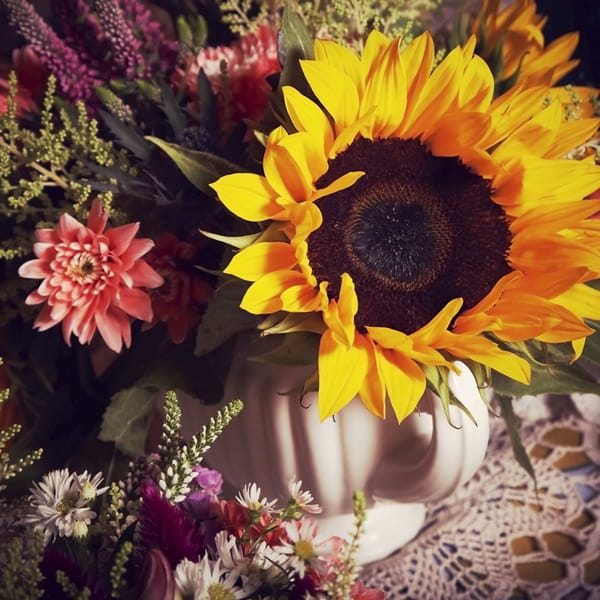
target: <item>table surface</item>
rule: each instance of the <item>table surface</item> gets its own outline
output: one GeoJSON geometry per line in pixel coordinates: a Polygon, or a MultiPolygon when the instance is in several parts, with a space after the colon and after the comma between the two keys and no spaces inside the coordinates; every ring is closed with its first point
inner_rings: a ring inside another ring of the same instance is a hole
{"type": "Polygon", "coordinates": [[[585,395],[570,397],[523,398],[515,405],[522,418],[522,438],[534,466],[537,483],[520,467],[514,458],[502,419],[493,419],[491,439],[486,459],[474,478],[450,497],[428,507],[427,519],[419,535],[391,557],[364,567],[361,576],[363,583],[384,590],[386,600],[408,600],[479,599],[483,598],[573,600],[600,598],[600,396],[585,395]]]}

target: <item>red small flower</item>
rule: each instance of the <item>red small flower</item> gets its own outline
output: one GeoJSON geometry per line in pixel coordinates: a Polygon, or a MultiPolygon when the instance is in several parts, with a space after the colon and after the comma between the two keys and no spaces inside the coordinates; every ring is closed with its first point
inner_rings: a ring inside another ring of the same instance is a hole
{"type": "MultiPolygon", "coordinates": [[[[231,121],[238,122],[247,119],[254,121],[260,120],[268,104],[271,90],[266,78],[270,75],[277,73],[281,70],[278,55],[276,32],[264,24],[254,33],[243,35],[229,46],[221,46],[202,49],[189,67],[189,73],[186,83],[188,96],[193,100],[197,99],[196,83],[199,70],[203,69],[212,86],[213,92],[218,95],[221,105],[218,113],[222,115],[229,113],[231,121]],[[224,88],[221,67],[222,62],[226,63],[227,88],[224,88]]],[[[181,70],[175,78],[181,80],[183,75],[181,70]]]]}
{"type": "Polygon", "coordinates": [[[7,111],[8,75],[12,69],[16,72],[18,86],[16,98],[17,116],[21,116],[26,113],[37,111],[39,102],[43,95],[48,75],[38,56],[30,46],[12,50],[12,65],[5,68],[0,69],[0,115],[7,111]]]}
{"type": "Polygon", "coordinates": [[[381,590],[373,588],[366,588],[361,582],[357,582],[352,585],[351,590],[351,600],[384,600],[384,592],[381,590]]]}
{"type": "Polygon", "coordinates": [[[156,245],[146,257],[147,262],[164,278],[164,285],[150,292],[154,318],[143,328],[148,329],[160,322],[166,322],[170,339],[175,343],[183,342],[189,331],[200,322],[206,305],[212,297],[214,291],[212,286],[201,277],[201,273],[193,266],[196,250],[192,244],[181,241],[171,233],[164,233],[158,238],[156,245]]]}
{"type": "Polygon", "coordinates": [[[131,343],[131,317],[151,322],[153,316],[149,295],[140,288],[155,288],[163,283],[163,278],[141,258],[154,245],[151,239],[135,239],[140,223],[132,223],[104,231],[108,217],[99,199],[93,202],[86,227],[67,213],[62,215],[56,229],[37,229],[34,251],[37,258],[22,264],[18,272],[22,278],[43,279],[38,288],[28,295],[26,305],[45,304],[33,325],[42,332],[61,322],[65,342],[70,346],[70,337],[73,333],[82,344],[89,343],[97,329],[109,348],[119,353],[124,342],[128,348],[131,343]]]}

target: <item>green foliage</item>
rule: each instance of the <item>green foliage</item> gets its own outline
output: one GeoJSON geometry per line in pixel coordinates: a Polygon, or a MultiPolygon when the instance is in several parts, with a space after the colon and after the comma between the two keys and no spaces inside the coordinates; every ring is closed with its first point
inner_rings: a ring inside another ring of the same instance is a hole
{"type": "Polygon", "coordinates": [[[124,591],[127,587],[127,583],[125,578],[127,569],[127,564],[133,553],[133,544],[129,541],[125,541],[117,552],[112,567],[110,571],[111,595],[114,598],[121,598],[124,591]]]}
{"type": "MultiPolygon", "coordinates": [[[[9,454],[5,450],[8,442],[16,436],[21,430],[21,426],[17,424],[12,424],[8,429],[0,431],[0,490],[2,490],[2,483],[7,480],[10,479],[38,460],[42,454],[42,449],[38,449],[15,461],[11,462],[9,454]]],[[[10,393],[9,389],[0,390],[0,407],[8,398],[10,393]]],[[[4,363],[0,359],[0,366],[4,363]]]]}
{"type": "Polygon", "coordinates": [[[113,193],[109,191],[97,193],[93,189],[98,180],[116,185],[118,180],[97,175],[91,170],[90,165],[116,169],[116,173],[132,170],[123,151],[118,151],[111,142],[100,137],[97,121],[89,116],[84,104],[80,103],[75,107],[59,103],[55,98],[56,79],[50,75],[39,118],[35,128],[29,128],[26,120],[17,119],[15,97],[17,84],[15,74],[10,75],[8,110],[0,118],[0,224],[6,234],[0,248],[0,259],[10,259],[30,254],[33,232],[38,227],[55,225],[60,215],[67,210],[83,218],[92,197],[100,197],[109,208],[113,193]]]}
{"type": "Polygon", "coordinates": [[[142,455],[145,450],[145,442],[154,407],[157,389],[153,387],[136,386],[136,387],[124,389],[116,393],[112,398],[111,404],[107,408],[103,416],[99,439],[103,441],[112,441],[120,451],[126,455],[133,457],[142,455]]]}
{"type": "MultiPolygon", "coordinates": [[[[39,568],[43,554],[43,544],[44,536],[41,530],[35,531],[29,530],[29,535],[23,535],[22,527],[13,527],[6,531],[0,530],[0,538],[2,542],[0,546],[0,600],[36,600],[42,597],[43,593],[39,586],[42,579],[42,574],[39,568]]],[[[5,511],[5,507],[0,505],[0,510],[5,511]]]]}
{"type": "Polygon", "coordinates": [[[181,501],[189,491],[189,485],[194,476],[192,468],[201,462],[203,454],[207,451],[229,423],[241,412],[243,405],[240,400],[233,401],[217,411],[216,417],[211,417],[208,426],[203,426],[200,432],[192,437],[188,442],[184,441],[181,435],[181,413],[175,393],[171,391],[166,393],[165,402],[165,418],[161,440],[158,450],[160,458],[157,463],[160,473],[158,477],[158,483],[164,496],[173,502],[181,501]]]}

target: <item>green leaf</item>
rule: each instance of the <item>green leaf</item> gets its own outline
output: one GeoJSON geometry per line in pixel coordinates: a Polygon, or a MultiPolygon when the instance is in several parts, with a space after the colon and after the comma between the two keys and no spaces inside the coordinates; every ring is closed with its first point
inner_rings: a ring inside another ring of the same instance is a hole
{"type": "Polygon", "coordinates": [[[321,336],[315,333],[303,332],[293,332],[281,336],[282,339],[276,347],[266,352],[256,355],[250,356],[250,360],[281,365],[309,365],[317,363],[319,341],[321,336]]]}
{"type": "Polygon", "coordinates": [[[492,386],[498,394],[510,397],[520,397],[524,395],[555,394],[590,393],[600,394],[600,384],[588,373],[576,364],[563,364],[547,366],[532,364],[532,375],[530,385],[525,385],[494,371],[492,375],[492,386]]]}
{"type": "Polygon", "coordinates": [[[248,287],[249,283],[236,279],[232,279],[225,282],[217,288],[213,297],[207,308],[202,321],[199,326],[197,332],[195,351],[195,355],[202,355],[211,351],[220,346],[235,334],[242,331],[256,328],[260,318],[251,314],[240,308],[240,303],[243,296],[248,287]]]}
{"type": "Polygon", "coordinates": [[[161,91],[162,109],[171,127],[176,138],[180,138],[183,134],[185,127],[185,120],[184,116],[171,87],[165,81],[160,81],[159,86],[161,91]]]}
{"type": "Polygon", "coordinates": [[[525,448],[521,440],[519,429],[519,421],[513,410],[512,398],[498,394],[498,398],[501,408],[501,413],[506,425],[514,456],[517,461],[532,478],[537,487],[535,471],[525,448]]]}
{"type": "Polygon", "coordinates": [[[133,127],[123,122],[107,111],[98,108],[98,113],[105,124],[115,136],[118,141],[123,147],[132,152],[134,156],[145,162],[149,160],[151,153],[151,148],[147,143],[143,136],[136,132],[133,127]]]}
{"type": "Polygon", "coordinates": [[[108,442],[114,442],[117,448],[125,454],[133,457],[142,455],[145,451],[145,443],[155,404],[157,388],[150,386],[136,386],[118,392],[112,396],[111,403],[104,412],[99,439],[108,442]]]}
{"type": "Polygon", "coordinates": [[[207,152],[188,149],[182,147],[165,141],[159,138],[152,136],[147,136],[146,139],[161,148],[175,163],[179,168],[185,177],[199,190],[209,195],[214,195],[214,191],[208,185],[224,175],[241,171],[240,167],[220,157],[207,152]]]}

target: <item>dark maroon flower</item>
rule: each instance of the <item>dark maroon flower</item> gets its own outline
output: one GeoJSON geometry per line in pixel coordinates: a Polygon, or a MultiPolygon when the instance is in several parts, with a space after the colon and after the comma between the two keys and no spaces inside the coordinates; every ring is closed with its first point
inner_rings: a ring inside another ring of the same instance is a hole
{"type": "Polygon", "coordinates": [[[173,569],[184,558],[195,561],[204,552],[205,544],[201,528],[187,516],[179,505],[173,504],[163,497],[158,486],[152,482],[147,482],[142,487],[142,502],[139,521],[139,547],[144,555],[152,549],[157,548],[164,554],[173,569]]]}
{"type": "Polygon", "coordinates": [[[162,552],[157,548],[152,548],[147,552],[138,580],[138,588],[136,597],[140,600],[170,600],[174,597],[175,589],[175,583],[171,566],[168,560],[162,552]]]}

